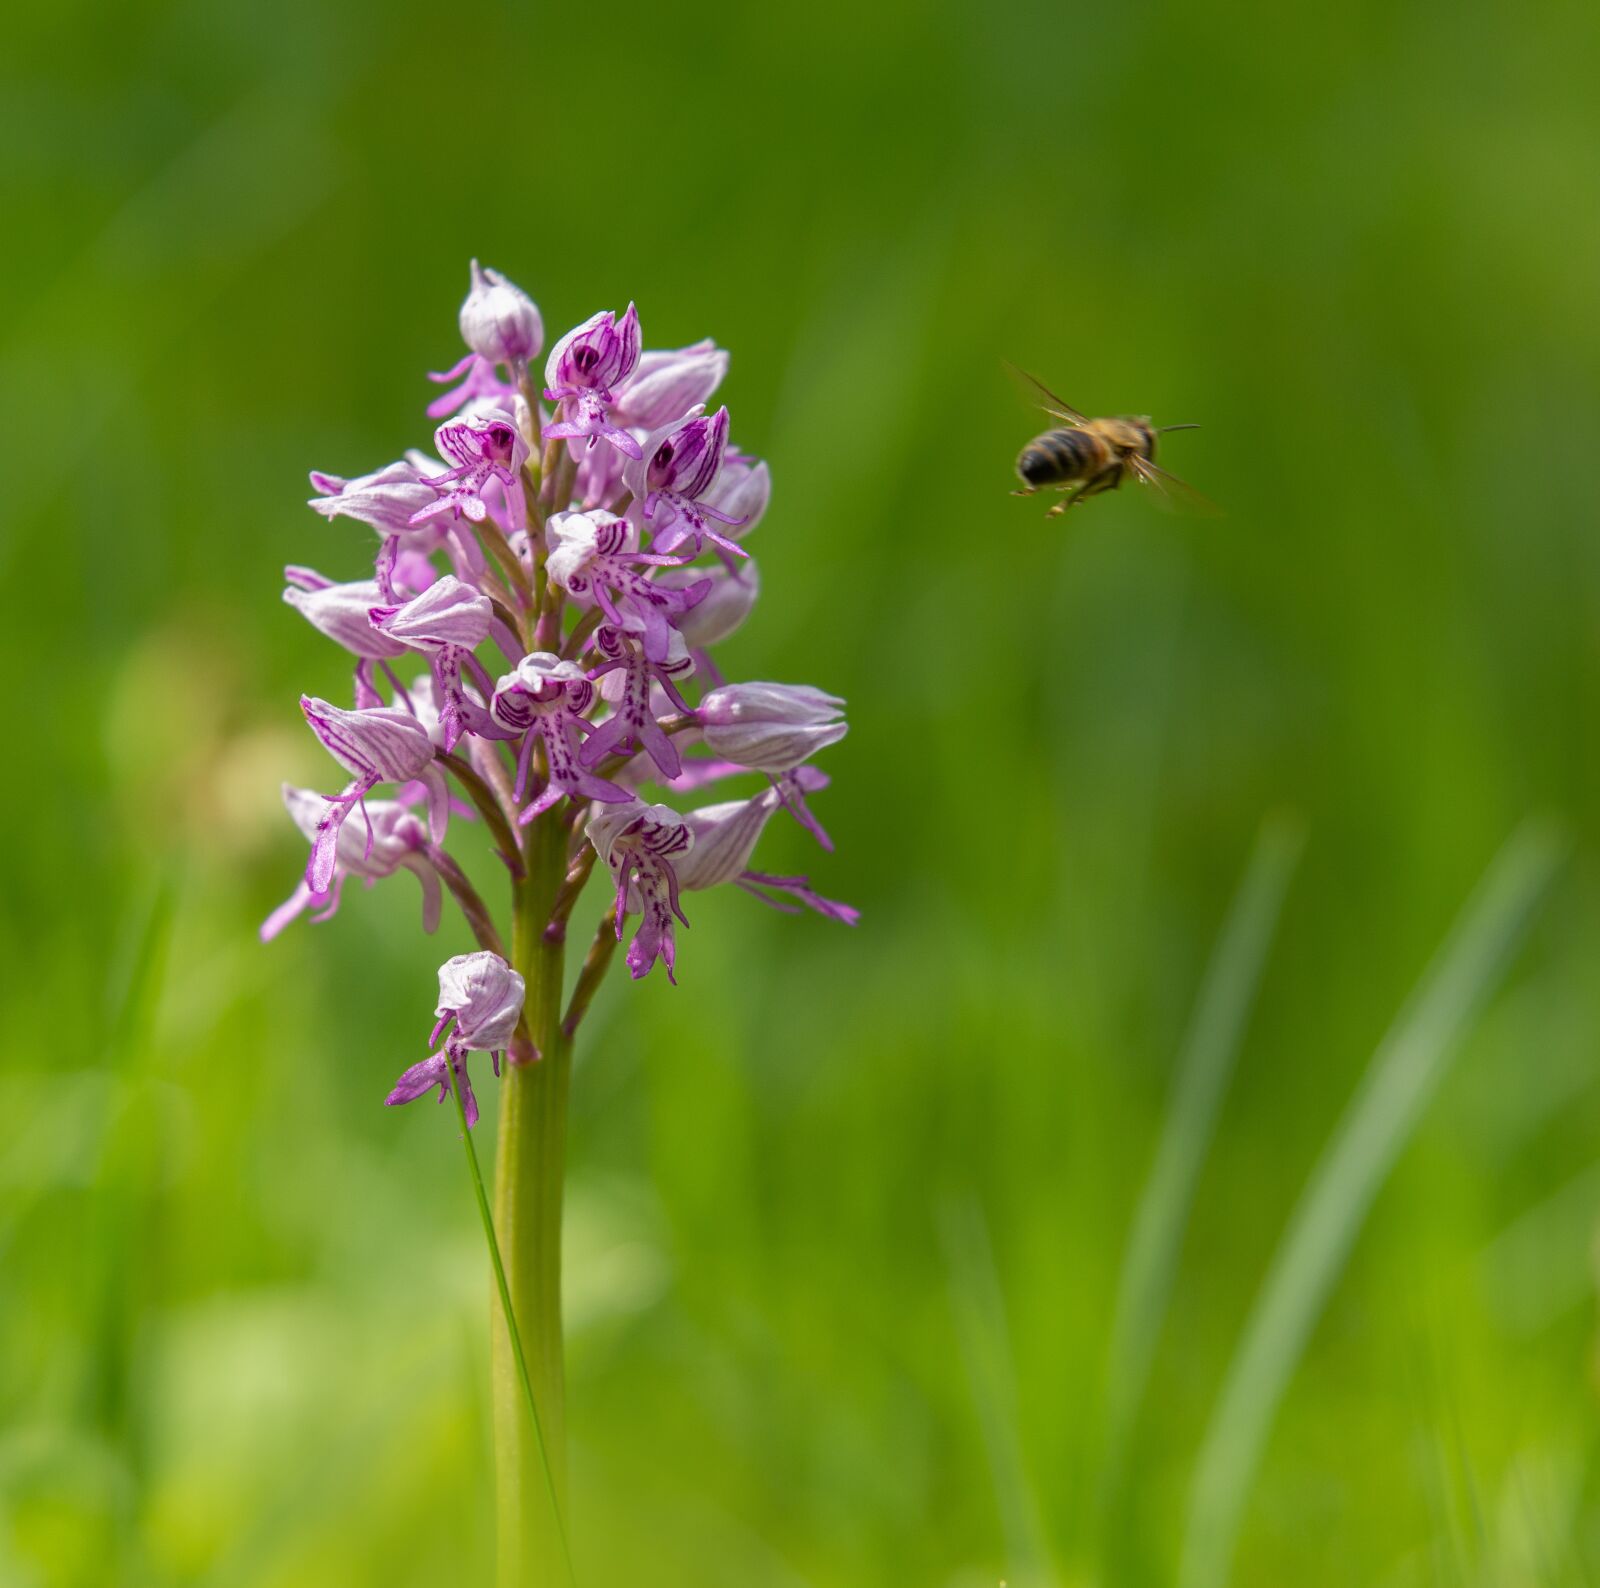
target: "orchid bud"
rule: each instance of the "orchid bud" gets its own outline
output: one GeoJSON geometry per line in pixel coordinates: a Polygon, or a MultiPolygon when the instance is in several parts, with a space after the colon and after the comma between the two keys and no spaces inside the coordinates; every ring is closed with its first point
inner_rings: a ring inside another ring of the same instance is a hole
{"type": "Polygon", "coordinates": [[[736,538],[741,538],[758,524],[766,512],[771,493],[770,469],[765,461],[741,456],[730,451],[725,453],[722,469],[702,500],[704,505],[718,510],[737,532],[736,538]]]}
{"type": "Polygon", "coordinates": [[[323,747],[354,776],[382,782],[404,782],[420,776],[433,763],[434,747],[425,727],[407,711],[382,707],[348,712],[315,697],[301,696],[301,708],[307,722],[323,747]]]}
{"type": "Polygon", "coordinates": [[[669,589],[685,589],[702,584],[709,586],[698,602],[677,620],[677,630],[690,647],[701,650],[718,643],[737,630],[751,611],[759,593],[759,577],[754,561],[745,561],[735,569],[721,564],[708,568],[665,568],[657,576],[656,583],[669,589]]]}
{"type": "Polygon", "coordinates": [[[283,600],[301,613],[318,631],[358,657],[384,660],[403,654],[406,646],[374,628],[367,615],[382,596],[375,580],[336,584],[324,581],[311,570],[291,566],[284,571],[290,587],[284,590],[283,600]]]}
{"type": "Polygon", "coordinates": [[[471,287],[458,316],[463,341],[475,354],[493,364],[506,364],[518,369],[537,356],[543,345],[543,324],[538,308],[530,297],[495,270],[480,267],[476,259],[471,262],[471,287]]]}
{"type": "Polygon", "coordinates": [[[714,689],[703,698],[695,715],[703,726],[704,742],[715,754],[748,768],[771,773],[785,772],[845,735],[848,726],[842,719],[843,700],[811,687],[755,682],[714,689]]]}
{"type": "Polygon", "coordinates": [[[675,866],[681,889],[695,891],[737,880],[748,866],[754,847],[772,814],[780,808],[781,802],[770,788],[754,798],[719,803],[688,812],[686,819],[695,836],[690,853],[675,866]]]}
{"type": "Polygon", "coordinates": [[[307,504],[327,518],[347,516],[368,524],[381,535],[407,534],[412,528],[412,518],[435,501],[437,493],[412,461],[399,461],[371,474],[348,480],[316,471],[309,478],[319,494],[307,504]]]}
{"type": "Polygon", "coordinates": [[[444,575],[411,601],[398,606],[372,606],[369,611],[371,629],[405,647],[428,655],[450,646],[475,648],[488,636],[494,615],[491,600],[452,575],[444,575]]]}

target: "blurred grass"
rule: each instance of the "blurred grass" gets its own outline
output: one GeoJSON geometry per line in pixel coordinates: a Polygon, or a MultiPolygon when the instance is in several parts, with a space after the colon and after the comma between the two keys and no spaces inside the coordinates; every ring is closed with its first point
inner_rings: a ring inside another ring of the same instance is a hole
{"type": "MultiPolygon", "coordinates": [[[[292,702],[347,687],[347,669],[276,597],[285,561],[353,577],[369,543],[304,511],[306,469],[363,470],[426,438],[424,372],[451,362],[467,257],[477,253],[536,293],[552,331],[634,295],[653,346],[711,334],[733,349],[735,439],[772,459],[778,495],[757,539],[764,606],[726,649],[730,674],[820,682],[852,702],[821,810],[840,847],[813,874],[866,912],[855,934],[716,897],[695,900],[680,985],[606,990],[575,1083],[571,1285],[575,1530],[592,1581],[989,1587],[1037,1555],[1063,1583],[1161,1584],[1176,1574],[1197,1457],[1292,1207],[1384,1032],[1506,833],[1532,812],[1564,823],[1574,856],[1376,1197],[1287,1383],[1240,1515],[1235,1584],[1583,1583],[1600,1574],[1594,1369],[1600,569],[1591,437],[1600,416],[1599,18],[1583,6],[1074,7],[956,4],[671,11],[387,8],[137,3],[9,17],[0,88],[8,262],[0,310],[0,552],[14,752],[0,996],[0,1583],[311,1584],[479,1581],[489,1558],[484,1264],[449,1116],[377,1105],[427,1029],[433,968],[465,935],[425,942],[403,877],[263,951],[254,925],[291,888],[299,851],[276,785],[326,777],[292,702]],[[1264,812],[1302,812],[1308,841],[1196,1180],[1120,1504],[1100,1521],[1107,1354],[1133,1227],[1208,959],[1264,812]],[[1004,494],[1029,424],[998,371],[1007,355],[1086,407],[1202,421],[1167,458],[1230,513],[1199,527],[1109,499],[1063,527],[1004,494]],[[1028,1487],[1036,1525],[997,1506],[995,1450],[1028,1487]]],[[[772,830],[773,869],[813,862],[798,833],[772,830]]]]}
{"type": "Polygon", "coordinates": [[[1270,1424],[1310,1333],[1379,1189],[1432,1098],[1473,1015],[1492,993],[1559,861],[1559,844],[1554,834],[1533,826],[1522,829],[1502,851],[1412,998],[1384,1039],[1294,1211],[1251,1314],[1199,1457],[1180,1577],[1186,1588],[1216,1588],[1227,1579],[1240,1517],[1270,1424]]]}
{"type": "Polygon", "coordinates": [[[1215,948],[1178,1061],[1156,1155],[1130,1231],[1113,1314],[1106,1378],[1106,1434],[1100,1465],[1101,1499],[1110,1508],[1120,1503],[1132,1435],[1177,1274],[1183,1238],[1197,1184],[1291,878],[1303,848],[1304,834],[1294,818],[1280,813],[1264,823],[1215,948]]]}

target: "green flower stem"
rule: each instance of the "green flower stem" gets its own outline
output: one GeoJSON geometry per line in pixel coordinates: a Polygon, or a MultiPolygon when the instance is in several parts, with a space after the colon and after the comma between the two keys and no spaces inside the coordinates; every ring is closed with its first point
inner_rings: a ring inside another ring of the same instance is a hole
{"type": "Polygon", "coordinates": [[[547,941],[544,929],[566,869],[566,831],[548,816],[528,828],[524,853],[525,876],[516,884],[511,962],[526,980],[525,1023],[537,1056],[516,1050],[503,1078],[493,1214],[505,1263],[510,1315],[520,1322],[533,1396],[539,1410],[549,1471],[548,1495],[536,1432],[521,1403],[515,1346],[504,1298],[494,1302],[493,1375],[501,1588],[519,1588],[556,1581],[563,1565],[567,1483],[561,1295],[561,1231],[570,1046],[560,1028],[564,949],[562,941],[547,941]]]}
{"type": "Polygon", "coordinates": [[[555,1520],[567,1582],[575,1583],[564,1519],[557,1497],[537,1405],[525,1358],[482,1175],[466,1113],[462,1090],[451,1065],[446,1065],[446,1076],[457,1107],[470,1176],[484,1229],[503,1315],[509,1322],[509,1337],[518,1377],[541,1458],[551,1512],[555,1520]]]}

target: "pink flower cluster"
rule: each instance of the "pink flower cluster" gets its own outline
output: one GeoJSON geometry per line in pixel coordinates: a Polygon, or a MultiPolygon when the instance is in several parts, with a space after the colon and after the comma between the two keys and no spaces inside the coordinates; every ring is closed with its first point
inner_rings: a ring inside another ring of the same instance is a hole
{"type": "MultiPolygon", "coordinates": [[[[303,880],[261,928],[268,939],[306,909],[325,919],[350,876],[370,885],[404,867],[422,881],[425,928],[436,926],[444,887],[458,900],[481,946],[474,982],[496,990],[488,1041],[463,1011],[444,1052],[409,1070],[389,1101],[448,1091],[447,1063],[465,1080],[466,1051],[512,1049],[524,978],[508,966],[491,911],[445,846],[451,816],[483,818],[513,879],[522,878],[536,823],[558,825],[567,871],[544,932],[559,935],[594,863],[610,871],[616,938],[638,917],[625,962],[639,979],[660,959],[672,979],[683,893],[731,882],[782,910],[803,906],[852,925],[857,912],[817,895],[807,878],[753,870],[753,850],[769,819],[782,807],[831,850],[806,800],[828,781],[809,758],[846,734],[841,700],[811,686],[724,682],[709,652],[750,614],[760,583],[743,541],[765,516],[771,487],[767,464],[732,448],[727,407],[706,411],[728,368],[728,355],[709,340],[666,352],[644,350],[637,311],[596,313],[553,344],[538,384],[531,368],[543,348],[543,317],[525,292],[475,261],[459,324],[468,354],[435,382],[450,387],[430,405],[435,446],[353,479],[313,472],[314,511],[367,525],[377,538],[371,571],[346,582],[298,566],[286,569],[285,601],[355,659],[352,707],[303,696],[304,720],[349,780],[327,795],[285,786],[285,805],[311,844],[303,880]],[[704,788],[743,773],[761,780],[756,792],[697,808],[679,808],[704,788]]],[[[471,1009],[466,992],[445,987],[439,1014],[471,1009]]]]}

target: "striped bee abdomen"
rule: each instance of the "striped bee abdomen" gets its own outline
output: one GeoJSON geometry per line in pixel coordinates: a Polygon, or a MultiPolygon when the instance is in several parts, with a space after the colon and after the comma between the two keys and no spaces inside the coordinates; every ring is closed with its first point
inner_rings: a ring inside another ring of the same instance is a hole
{"type": "Polygon", "coordinates": [[[1030,485],[1072,482],[1096,471],[1101,459],[1101,449],[1095,438],[1082,429],[1058,428],[1036,437],[1024,448],[1018,459],[1016,472],[1030,485]]]}

